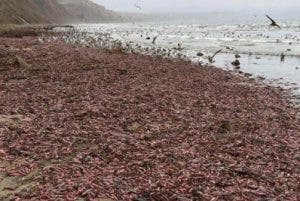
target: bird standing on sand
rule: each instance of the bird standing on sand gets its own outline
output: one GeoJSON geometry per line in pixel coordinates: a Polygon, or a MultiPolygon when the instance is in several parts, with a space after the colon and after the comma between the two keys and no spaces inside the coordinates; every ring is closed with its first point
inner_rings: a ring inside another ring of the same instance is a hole
{"type": "Polygon", "coordinates": [[[179,42],[177,45],[177,47],[171,48],[178,51],[179,51],[183,50],[182,43],[183,42],[179,42]]]}
{"type": "Polygon", "coordinates": [[[285,55],[286,57],[285,53],[282,53],[280,56],[280,61],[283,62],[285,61],[285,55]]]}
{"type": "Polygon", "coordinates": [[[233,66],[238,67],[240,66],[240,61],[237,59],[231,63],[233,66]]]}
{"type": "Polygon", "coordinates": [[[43,44],[42,43],[44,42],[42,37],[39,37],[38,39],[39,43],[43,44]]]}
{"type": "Polygon", "coordinates": [[[236,70],[240,69],[240,64],[241,64],[239,60],[239,58],[240,58],[242,57],[238,54],[235,54],[235,62],[234,60],[231,64],[236,68],[234,69],[238,69],[236,70]]]}
{"type": "Polygon", "coordinates": [[[285,61],[285,58],[287,54],[285,54],[291,51],[291,49],[287,49],[287,50],[281,53],[280,56],[280,61],[283,62],[285,61]]]}

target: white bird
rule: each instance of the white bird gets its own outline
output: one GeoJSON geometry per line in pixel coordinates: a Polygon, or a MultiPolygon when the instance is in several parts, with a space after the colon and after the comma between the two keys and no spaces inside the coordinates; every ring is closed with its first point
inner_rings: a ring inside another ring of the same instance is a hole
{"type": "Polygon", "coordinates": [[[42,45],[43,41],[42,37],[39,37],[38,39],[39,43],[41,43],[42,45]]]}

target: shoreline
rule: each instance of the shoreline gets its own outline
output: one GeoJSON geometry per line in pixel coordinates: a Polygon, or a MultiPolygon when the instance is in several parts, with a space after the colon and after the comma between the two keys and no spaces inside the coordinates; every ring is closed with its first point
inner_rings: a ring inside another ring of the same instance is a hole
{"type": "MultiPolygon", "coordinates": [[[[184,48],[180,50],[173,48],[152,44],[150,40],[144,40],[135,41],[135,39],[128,41],[125,36],[125,41],[117,37],[112,37],[109,30],[100,30],[96,31],[96,27],[90,29],[81,27],[81,25],[74,25],[76,31],[72,33],[66,32],[63,40],[68,43],[78,46],[79,44],[83,46],[92,47],[102,49],[109,49],[114,48],[124,52],[134,53],[156,57],[161,57],[171,59],[177,59],[187,61],[204,66],[212,66],[236,73],[262,81],[266,84],[275,87],[279,86],[292,93],[293,101],[299,105],[299,97],[300,93],[299,82],[297,77],[298,67],[290,67],[294,61],[288,60],[284,62],[275,62],[274,57],[272,61],[268,62],[271,58],[270,57],[262,58],[257,55],[252,55],[252,56],[241,54],[238,52],[233,52],[230,54],[229,52],[223,53],[222,52],[217,55],[218,58],[211,64],[205,62],[207,55],[209,58],[209,53],[203,54],[201,51],[200,56],[195,56],[197,52],[194,52],[194,57],[188,50],[184,48]],[[240,57],[241,66],[233,66],[229,58],[234,56],[235,53],[240,57]],[[254,60],[260,60],[260,64],[256,63],[250,64],[254,60]],[[290,75],[285,75],[286,71],[290,75]],[[274,70],[274,74],[270,72],[274,70]]],[[[158,42],[160,45],[162,41],[158,42]]]]}
{"type": "Polygon", "coordinates": [[[2,98],[0,102],[0,159],[0,193],[3,199],[16,198],[31,200],[43,199],[96,200],[136,200],[249,199],[253,200],[270,199],[296,200],[298,195],[299,142],[300,126],[299,110],[293,107],[282,90],[260,84],[256,80],[236,75],[218,68],[200,67],[181,61],[169,60],[147,56],[97,50],[92,48],[74,47],[58,40],[50,43],[46,42],[40,43],[37,36],[28,36],[21,38],[0,38],[0,94],[2,98]]]}
{"type": "MultiPolygon", "coordinates": [[[[255,34],[261,35],[264,31],[254,28],[255,32],[248,38],[247,31],[242,28],[232,29],[237,31],[236,35],[223,29],[219,30],[209,26],[210,28],[198,28],[197,25],[179,27],[178,30],[172,25],[162,27],[158,25],[148,26],[144,23],[135,25],[112,25],[77,25],[76,29],[82,32],[86,31],[91,33],[96,33],[100,32],[109,33],[113,38],[118,39],[126,43],[130,43],[138,52],[147,53],[155,55],[160,50],[159,54],[170,53],[172,57],[186,57],[190,60],[202,63],[203,66],[208,63],[209,57],[219,50],[223,49],[216,57],[214,65],[224,69],[234,70],[237,67],[231,64],[235,59],[237,53],[239,56],[240,67],[244,72],[253,74],[254,77],[263,76],[267,79],[271,80],[282,79],[283,82],[287,83],[289,82],[298,84],[290,87],[297,87],[295,93],[299,94],[300,78],[299,64],[299,58],[289,56],[299,54],[299,45],[297,41],[292,42],[286,39],[280,40],[281,34],[277,34],[272,31],[267,31],[266,35],[272,37],[260,44],[253,38],[255,34]],[[150,30],[154,27],[159,30],[160,33],[154,45],[151,39],[158,34],[150,30]],[[182,50],[177,52],[173,50],[177,47],[177,42],[182,42],[182,50]],[[229,39],[235,40],[232,42],[225,42],[229,39]],[[273,37],[276,43],[272,43],[273,37]],[[162,49],[168,50],[162,53],[162,49]],[[249,44],[244,43],[249,40],[249,44]],[[224,39],[223,34],[227,35],[224,39]],[[269,55],[276,55],[278,56],[267,56],[269,55]],[[285,55],[281,59],[281,55],[285,55]],[[205,33],[209,34],[207,37],[205,33]],[[270,53],[265,55],[268,51],[270,53]]],[[[284,83],[281,87],[286,87],[284,83]]]]}

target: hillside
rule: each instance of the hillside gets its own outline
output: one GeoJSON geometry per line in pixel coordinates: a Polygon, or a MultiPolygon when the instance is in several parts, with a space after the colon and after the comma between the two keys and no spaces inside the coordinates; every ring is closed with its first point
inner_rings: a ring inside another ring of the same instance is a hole
{"type": "Polygon", "coordinates": [[[122,21],[122,16],[112,11],[105,9],[105,7],[99,5],[89,0],[57,0],[74,18],[81,22],[95,23],[100,22],[121,21],[122,21]]]}
{"type": "Polygon", "coordinates": [[[117,21],[121,21],[122,17],[114,12],[107,10],[102,6],[98,5],[94,3],[89,0],[0,0],[0,24],[23,24],[30,23],[28,24],[51,23],[75,23],[79,22],[90,23],[104,22],[117,21]]]}
{"type": "Polygon", "coordinates": [[[0,24],[12,24],[35,23],[58,23],[69,22],[73,20],[71,15],[67,12],[65,8],[59,4],[56,0],[0,0],[0,24]]]}

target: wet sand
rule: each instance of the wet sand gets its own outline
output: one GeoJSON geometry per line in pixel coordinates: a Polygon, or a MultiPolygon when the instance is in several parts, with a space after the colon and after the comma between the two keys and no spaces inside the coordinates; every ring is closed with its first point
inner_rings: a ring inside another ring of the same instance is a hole
{"type": "Polygon", "coordinates": [[[213,67],[200,67],[181,61],[162,59],[146,56],[75,47],[59,41],[48,43],[40,43],[37,37],[10,38],[0,38],[0,196],[2,200],[16,199],[25,200],[104,200],[103,198],[115,200],[268,200],[297,200],[299,193],[299,146],[300,124],[299,111],[291,105],[284,91],[257,83],[254,79],[250,79],[213,67]]]}

